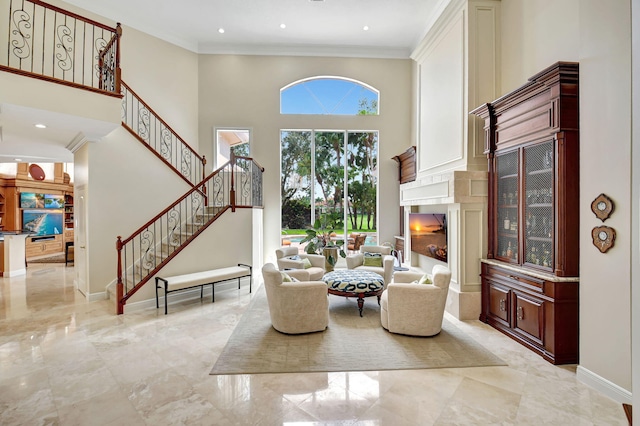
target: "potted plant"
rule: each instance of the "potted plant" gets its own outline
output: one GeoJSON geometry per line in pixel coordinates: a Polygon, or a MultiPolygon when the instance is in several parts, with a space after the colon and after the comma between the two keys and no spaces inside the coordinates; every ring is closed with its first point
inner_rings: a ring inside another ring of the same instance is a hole
{"type": "Polygon", "coordinates": [[[334,267],[337,262],[339,256],[346,258],[346,254],[344,250],[344,240],[335,238],[335,234],[334,230],[343,226],[338,212],[321,214],[316,220],[313,227],[306,230],[306,237],[300,243],[308,242],[305,251],[309,254],[322,254],[326,257],[325,268],[328,272],[333,271],[334,267]]]}

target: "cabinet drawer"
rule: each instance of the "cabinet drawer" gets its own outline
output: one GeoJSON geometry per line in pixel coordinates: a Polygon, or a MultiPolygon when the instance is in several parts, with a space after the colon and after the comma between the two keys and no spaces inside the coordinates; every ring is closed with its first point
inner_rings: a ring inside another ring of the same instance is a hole
{"type": "Polygon", "coordinates": [[[517,330],[526,337],[539,344],[542,345],[544,340],[544,301],[530,296],[517,291],[513,291],[513,314],[512,327],[517,330]]]}
{"type": "Polygon", "coordinates": [[[509,285],[520,285],[534,291],[544,293],[544,285],[545,281],[541,279],[508,270],[493,266],[488,266],[487,271],[492,279],[502,280],[509,285]]]}

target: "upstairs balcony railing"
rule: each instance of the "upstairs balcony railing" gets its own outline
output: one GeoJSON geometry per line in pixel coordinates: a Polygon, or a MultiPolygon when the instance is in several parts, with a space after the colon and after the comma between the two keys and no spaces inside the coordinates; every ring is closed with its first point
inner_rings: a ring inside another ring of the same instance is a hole
{"type": "Polygon", "coordinates": [[[214,172],[128,237],[123,239],[119,236],[116,243],[117,253],[117,291],[118,314],[122,314],[127,300],[134,294],[185,247],[228,209],[234,212],[236,208],[246,208],[263,207],[263,175],[264,169],[250,157],[236,157],[232,155],[231,160],[214,172]]]}
{"type": "Polygon", "coordinates": [[[0,46],[6,46],[5,51],[0,51],[0,70],[63,84],[115,96],[120,96],[120,39],[122,32],[119,24],[114,28],[38,0],[0,0],[0,46]]]}
{"type": "Polygon", "coordinates": [[[135,137],[171,168],[188,183],[193,187],[204,178],[206,161],[205,157],[200,155],[189,145],[139,96],[123,81],[121,85],[122,95],[122,125],[135,137]]]}

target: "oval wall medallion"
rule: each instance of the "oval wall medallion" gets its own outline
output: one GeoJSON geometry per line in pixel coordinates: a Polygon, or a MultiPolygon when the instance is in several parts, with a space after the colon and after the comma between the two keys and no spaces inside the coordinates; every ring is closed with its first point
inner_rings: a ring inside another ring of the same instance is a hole
{"type": "Polygon", "coordinates": [[[39,165],[35,164],[31,164],[29,167],[29,173],[34,180],[38,180],[41,181],[45,179],[45,175],[44,171],[39,165]]]}

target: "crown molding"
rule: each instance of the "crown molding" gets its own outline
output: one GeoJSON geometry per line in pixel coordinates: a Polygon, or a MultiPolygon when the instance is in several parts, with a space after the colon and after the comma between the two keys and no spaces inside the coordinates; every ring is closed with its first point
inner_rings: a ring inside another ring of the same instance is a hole
{"type": "Polygon", "coordinates": [[[243,45],[217,44],[200,43],[198,51],[201,54],[224,54],[247,55],[276,56],[299,56],[332,57],[370,58],[393,59],[409,59],[410,52],[410,48],[392,48],[365,46],[351,46],[315,45],[311,46],[307,45],[243,45]]]}
{"type": "Polygon", "coordinates": [[[88,140],[85,135],[81,132],[79,132],[70,142],[70,143],[66,145],[66,149],[70,150],[71,152],[75,154],[88,140]]]}

